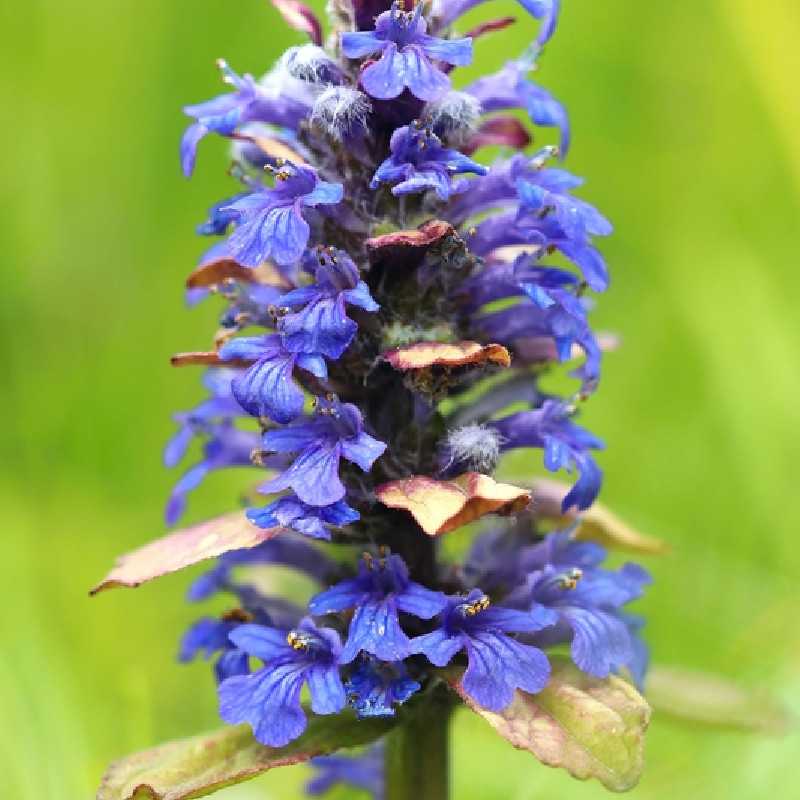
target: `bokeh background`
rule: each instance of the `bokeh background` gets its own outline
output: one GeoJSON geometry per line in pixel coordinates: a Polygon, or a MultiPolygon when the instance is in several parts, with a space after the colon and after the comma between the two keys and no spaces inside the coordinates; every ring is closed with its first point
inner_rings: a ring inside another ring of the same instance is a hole
{"type": "MultiPolygon", "coordinates": [[[[263,71],[286,45],[300,41],[265,0],[70,0],[32,0],[2,5],[2,182],[2,415],[0,681],[0,764],[4,796],[21,800],[73,800],[91,796],[106,762],[127,752],[218,725],[208,667],[175,664],[176,639],[197,611],[181,602],[188,574],[88,600],[86,592],[118,555],[162,533],[161,505],[175,477],[160,466],[160,448],[172,429],[170,414],[200,397],[197,373],[169,369],[169,353],[206,343],[217,310],[213,303],[189,312],[182,305],[182,280],[204,245],[192,235],[208,204],[228,190],[224,145],[203,143],[198,174],[190,184],[178,174],[177,143],[184,123],[179,106],[214,95],[219,87],[212,60],[223,54],[240,70],[263,71]]],[[[800,691],[798,440],[799,417],[798,224],[800,217],[800,7],[795,0],[671,0],[565,0],[561,28],[542,61],[539,79],[569,105],[576,135],[568,167],[590,179],[585,194],[614,220],[618,234],[604,246],[613,270],[613,290],[599,301],[598,327],[620,331],[625,346],[607,359],[603,387],[587,408],[586,423],[607,439],[605,502],[641,529],[671,541],[673,554],[648,564],[657,580],[643,605],[655,660],[715,671],[755,688],[769,688],[797,710],[800,691]]],[[[649,739],[647,772],[632,797],[747,800],[785,794],[795,781],[800,738],[774,739],[689,726],[656,716],[649,739]]],[[[599,798],[606,793],[598,785],[578,783],[505,746],[479,719],[464,712],[454,723],[455,798],[599,798]]],[[[494,69],[533,38],[534,25],[514,3],[491,0],[472,19],[516,13],[518,26],[477,43],[477,66],[494,69]]],[[[305,768],[294,768],[221,793],[220,798],[247,800],[298,797],[305,768]]],[[[228,510],[242,476],[215,476],[191,502],[192,520],[228,510]]]]}

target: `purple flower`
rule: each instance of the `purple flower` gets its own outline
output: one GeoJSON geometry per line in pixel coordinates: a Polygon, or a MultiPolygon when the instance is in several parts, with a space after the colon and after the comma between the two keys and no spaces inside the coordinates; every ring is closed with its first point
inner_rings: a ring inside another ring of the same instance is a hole
{"type": "Polygon", "coordinates": [[[355,756],[336,755],[315,757],[310,763],[319,773],[306,784],[306,793],[312,796],[320,796],[340,785],[361,789],[371,794],[373,800],[382,800],[384,796],[384,758],[383,747],[380,743],[373,746],[363,754],[355,756]]]}
{"type": "Polygon", "coordinates": [[[562,502],[562,507],[565,512],[574,506],[582,510],[591,506],[599,492],[602,481],[602,473],[588,450],[604,448],[603,442],[587,431],[571,422],[572,409],[561,401],[546,400],[540,408],[530,411],[523,411],[487,424],[499,431],[503,439],[502,448],[506,450],[522,447],[536,447],[544,449],[544,463],[546,468],[553,472],[563,469],[578,471],[578,479],[562,502]]]}
{"type": "Polygon", "coordinates": [[[197,144],[211,132],[230,137],[238,127],[246,123],[257,121],[290,127],[294,127],[309,112],[309,97],[295,86],[282,85],[280,80],[260,84],[250,75],[239,76],[221,59],[218,63],[224,82],[232,86],[234,91],[203,103],[184,107],[184,113],[196,120],[185,132],[181,142],[180,150],[182,169],[187,178],[192,174],[195,164],[197,144]]]}
{"type": "Polygon", "coordinates": [[[472,56],[472,42],[469,38],[446,40],[430,36],[426,33],[427,24],[422,15],[423,3],[417,3],[413,12],[401,11],[399,2],[394,2],[390,11],[383,12],[377,18],[374,31],[343,32],[341,39],[342,51],[346,57],[355,59],[378,53],[381,59],[365,68],[361,75],[361,84],[372,97],[386,99],[398,97],[406,87],[418,98],[425,101],[436,100],[450,88],[450,78],[431,63],[431,59],[460,66],[470,63],[472,56]]]}
{"type": "Polygon", "coordinates": [[[621,607],[641,596],[645,586],[652,582],[649,574],[637,564],[625,563],[617,572],[599,567],[606,557],[606,551],[597,544],[576,541],[567,533],[550,534],[541,544],[531,548],[521,558],[527,569],[534,568],[522,588],[513,593],[508,601],[516,605],[521,598],[533,607],[544,606],[557,614],[559,625],[548,638],[555,641],[571,641],[571,655],[576,665],[585,672],[601,678],[625,668],[630,669],[640,683],[646,666],[646,651],[636,634],[641,621],[620,612],[621,607]]]}
{"type": "Polygon", "coordinates": [[[275,174],[276,182],[273,188],[263,187],[237,200],[221,210],[236,214],[236,227],[228,240],[230,255],[243,266],[254,268],[270,258],[280,266],[288,266],[299,260],[307,245],[311,230],[302,213],[303,208],[340,203],[343,195],[342,184],[321,181],[313,168],[286,162],[275,174]]]}
{"type": "Polygon", "coordinates": [[[306,728],[307,720],[301,705],[300,695],[303,684],[308,683],[313,713],[322,715],[338,713],[346,705],[346,696],[339,673],[339,655],[341,648],[339,635],[331,629],[317,627],[308,617],[291,631],[250,624],[240,626],[229,635],[235,647],[264,661],[264,667],[249,675],[231,677],[221,683],[218,689],[221,718],[232,725],[245,722],[252,727],[256,740],[267,746],[281,747],[300,736],[306,728]]]}
{"type": "Polygon", "coordinates": [[[519,108],[526,110],[532,121],[537,125],[558,128],[561,134],[560,145],[561,155],[566,155],[569,145],[570,134],[567,114],[564,108],[549,92],[528,80],[525,76],[532,66],[524,60],[508,62],[503,69],[492,75],[479,79],[463,90],[480,100],[484,113],[519,108]]]}
{"type": "Polygon", "coordinates": [[[278,325],[285,348],[293,353],[320,354],[331,359],[338,359],[350,344],[358,329],[357,324],[346,315],[346,305],[353,305],[373,314],[380,308],[373,299],[354,262],[344,251],[320,248],[315,254],[318,261],[313,284],[293,290],[278,299],[276,305],[286,309],[301,308],[280,318],[278,325]]]}
{"type": "Polygon", "coordinates": [[[419,683],[409,678],[403,662],[385,663],[369,657],[364,657],[358,664],[345,684],[349,705],[354,708],[359,718],[395,716],[395,706],[403,704],[422,687],[419,683]]]}
{"type": "Polygon", "coordinates": [[[346,490],[338,475],[339,462],[342,457],[356,464],[365,472],[370,470],[375,460],[383,454],[387,446],[364,432],[362,414],[355,405],[335,401],[321,401],[314,416],[281,429],[267,431],[263,437],[263,445],[266,451],[298,454],[291,466],[278,476],[262,485],[261,492],[270,493],[292,488],[300,500],[312,506],[330,506],[345,497],[346,490]]]}
{"type": "Polygon", "coordinates": [[[350,663],[362,650],[388,662],[400,661],[410,653],[408,638],[400,626],[399,612],[407,613],[422,619],[430,619],[442,610],[446,603],[446,597],[440,592],[430,590],[409,579],[408,568],[398,555],[391,555],[378,559],[366,558],[360,563],[358,577],[342,581],[331,588],[313,597],[309,603],[309,610],[314,616],[356,609],[349,627],[348,638],[341,655],[341,663],[350,663]]]}
{"type": "Polygon", "coordinates": [[[232,382],[232,393],[243,409],[253,416],[268,418],[280,423],[290,422],[303,412],[304,393],[293,380],[294,369],[298,367],[321,379],[327,378],[327,368],[324,360],[320,355],[292,352],[286,349],[281,336],[275,333],[261,336],[236,338],[226,342],[220,350],[219,355],[222,360],[245,359],[254,359],[255,363],[232,382]]]}
{"type": "Polygon", "coordinates": [[[280,498],[264,507],[248,509],[247,516],[250,521],[262,528],[282,526],[291,528],[309,537],[326,540],[332,537],[328,526],[341,527],[359,520],[360,514],[342,500],[327,506],[313,506],[306,504],[293,495],[280,498]]]}
{"type": "Polygon", "coordinates": [[[499,711],[508,706],[512,700],[515,688],[535,694],[544,688],[549,678],[550,666],[546,655],[536,647],[523,644],[508,636],[508,632],[533,633],[557,622],[557,614],[539,606],[533,613],[491,606],[489,599],[480,589],[474,589],[465,597],[450,597],[442,619],[442,627],[432,632],[415,638],[411,643],[411,652],[424,654],[431,663],[440,667],[446,666],[460,650],[466,650],[468,665],[462,680],[463,689],[480,705],[488,710],[499,711]]]}
{"type": "Polygon", "coordinates": [[[434,190],[440,199],[448,200],[451,195],[465,191],[470,184],[464,180],[452,181],[452,175],[470,173],[481,175],[487,174],[487,169],[456,150],[445,148],[437,136],[419,124],[415,124],[395,129],[390,142],[391,155],[379,166],[370,183],[372,189],[378,188],[381,183],[393,184],[392,193],[397,196],[430,190],[434,190]]]}

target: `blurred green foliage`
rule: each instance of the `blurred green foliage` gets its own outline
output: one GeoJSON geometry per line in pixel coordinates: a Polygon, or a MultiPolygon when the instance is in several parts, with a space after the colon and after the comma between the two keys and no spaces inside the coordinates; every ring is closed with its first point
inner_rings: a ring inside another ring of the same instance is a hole
{"type": "MultiPolygon", "coordinates": [[[[160,448],[172,429],[169,415],[199,398],[198,373],[169,370],[169,353],[206,344],[216,311],[213,303],[189,313],[182,306],[182,280],[203,246],[192,234],[207,205],[229,189],[223,143],[203,142],[198,173],[189,185],[179,175],[180,104],[207,98],[220,89],[212,60],[223,53],[238,70],[262,71],[286,45],[300,40],[265,1],[30,0],[0,9],[3,42],[2,303],[4,362],[1,505],[3,546],[0,669],[0,758],[4,796],[18,800],[73,800],[90,796],[107,761],[130,751],[217,726],[208,667],[175,665],[176,638],[197,612],[181,602],[188,575],[174,576],[135,591],[116,591],[89,601],[85,592],[120,554],[162,533],[161,508],[174,477],[160,466],[160,448]]],[[[800,413],[797,241],[800,190],[799,7],[796,0],[775,0],[757,7],[745,0],[651,3],[636,0],[565,0],[561,29],[542,61],[540,79],[569,105],[576,137],[567,166],[590,179],[585,194],[614,220],[618,234],[605,246],[615,281],[595,312],[600,328],[619,330],[625,346],[608,358],[602,388],[587,410],[585,421],[607,439],[605,502],[629,520],[674,544],[673,554],[650,564],[657,581],[644,604],[655,660],[717,671],[755,687],[769,687],[797,709],[800,684],[796,467],[800,413]]],[[[633,797],[744,800],[787,795],[800,749],[797,734],[780,740],[682,726],[657,717],[650,735],[647,773],[633,797]]],[[[605,791],[545,768],[496,739],[484,723],[464,712],[454,723],[455,798],[600,798],[605,791]]],[[[530,40],[534,26],[511,1],[486,3],[472,18],[518,13],[520,24],[476,44],[479,68],[495,67],[530,40]]],[[[233,800],[297,797],[306,772],[295,767],[219,795],[233,800]]],[[[225,511],[241,487],[241,475],[215,476],[191,502],[192,519],[225,511]]]]}

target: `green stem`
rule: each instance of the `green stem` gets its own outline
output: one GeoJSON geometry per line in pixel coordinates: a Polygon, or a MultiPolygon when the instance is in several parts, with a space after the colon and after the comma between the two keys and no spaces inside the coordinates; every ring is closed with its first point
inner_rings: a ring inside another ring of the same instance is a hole
{"type": "Polygon", "coordinates": [[[447,800],[449,792],[449,725],[451,706],[447,690],[439,686],[388,736],[386,754],[386,800],[447,800]]]}

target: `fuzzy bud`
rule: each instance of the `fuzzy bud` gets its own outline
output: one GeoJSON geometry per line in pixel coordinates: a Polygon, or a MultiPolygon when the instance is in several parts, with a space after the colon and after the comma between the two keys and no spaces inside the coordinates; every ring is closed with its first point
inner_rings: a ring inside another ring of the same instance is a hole
{"type": "Polygon", "coordinates": [[[446,94],[439,100],[426,106],[425,113],[425,120],[434,132],[447,144],[453,146],[458,146],[466,142],[476,130],[481,112],[480,102],[474,97],[464,92],[452,91],[446,94]]]}
{"type": "Polygon", "coordinates": [[[443,471],[454,472],[474,471],[489,475],[494,471],[501,454],[502,435],[495,429],[484,425],[471,424],[448,431],[446,438],[441,460],[443,471]]]}
{"type": "Polygon", "coordinates": [[[341,69],[333,59],[327,54],[323,48],[313,44],[306,44],[289,48],[281,58],[280,65],[291,77],[313,84],[339,84],[343,82],[344,75],[341,69]]]}
{"type": "Polygon", "coordinates": [[[328,86],[316,99],[311,114],[311,123],[333,139],[339,141],[351,135],[358,134],[366,128],[367,118],[371,110],[371,105],[366,95],[359,91],[348,87],[328,86]]]}

